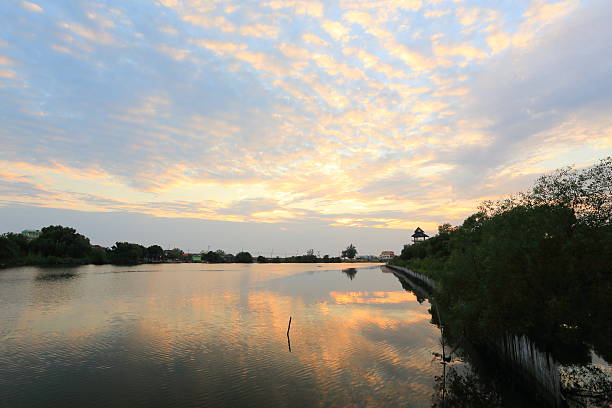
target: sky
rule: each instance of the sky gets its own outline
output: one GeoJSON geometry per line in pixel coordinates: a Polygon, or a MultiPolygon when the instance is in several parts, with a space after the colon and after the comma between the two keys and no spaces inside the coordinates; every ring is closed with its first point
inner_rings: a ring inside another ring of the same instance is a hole
{"type": "Polygon", "coordinates": [[[120,0],[98,1],[64,0],[2,0],[0,10],[0,233],[60,223],[80,228],[95,243],[107,245],[124,240],[201,249],[216,248],[303,253],[308,248],[335,255],[353,240],[361,254],[400,249],[418,225],[432,235],[443,222],[458,223],[475,211],[480,202],[527,189],[540,174],[568,165],[587,166],[612,153],[612,2],[603,0],[343,0],[331,1],[303,0],[120,0]]]}

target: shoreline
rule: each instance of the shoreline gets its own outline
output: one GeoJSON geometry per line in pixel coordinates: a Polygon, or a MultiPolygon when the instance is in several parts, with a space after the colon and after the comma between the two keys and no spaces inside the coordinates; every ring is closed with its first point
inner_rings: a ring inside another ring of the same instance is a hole
{"type": "Polygon", "coordinates": [[[385,266],[385,262],[346,260],[341,261],[336,261],[294,262],[289,261],[271,262],[205,262],[183,261],[146,262],[134,263],[100,263],[84,262],[80,263],[76,262],[56,263],[28,263],[6,264],[0,264],[0,269],[34,266],[43,267],[76,267],[89,265],[104,266],[102,265],[121,266],[156,265],[157,264],[207,264],[212,265],[235,264],[259,264],[263,265],[284,264],[359,264],[375,264],[385,266]]]}

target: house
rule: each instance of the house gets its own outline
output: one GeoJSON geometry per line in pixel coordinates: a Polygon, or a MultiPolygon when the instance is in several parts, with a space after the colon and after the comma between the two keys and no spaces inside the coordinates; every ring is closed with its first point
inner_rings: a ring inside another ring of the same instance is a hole
{"type": "Polygon", "coordinates": [[[420,227],[417,227],[413,235],[412,235],[414,243],[419,242],[426,240],[429,236],[426,234],[424,232],[420,227]]]}
{"type": "Polygon", "coordinates": [[[393,251],[382,251],[380,256],[379,257],[380,260],[383,261],[387,261],[392,259],[396,256],[395,255],[393,251]]]}

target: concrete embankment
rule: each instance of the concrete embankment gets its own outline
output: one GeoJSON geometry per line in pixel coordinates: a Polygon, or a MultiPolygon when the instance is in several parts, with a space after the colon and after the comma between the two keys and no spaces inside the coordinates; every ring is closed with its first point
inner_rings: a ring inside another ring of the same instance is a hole
{"type": "Polygon", "coordinates": [[[411,277],[421,281],[428,285],[430,288],[434,289],[437,287],[437,283],[432,279],[424,275],[403,267],[392,265],[387,264],[385,267],[405,274],[411,277]]]}

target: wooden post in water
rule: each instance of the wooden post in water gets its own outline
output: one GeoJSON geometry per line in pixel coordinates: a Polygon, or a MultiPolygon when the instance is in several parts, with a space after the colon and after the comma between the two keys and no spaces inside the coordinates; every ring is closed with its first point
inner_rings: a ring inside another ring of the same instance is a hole
{"type": "Polygon", "coordinates": [[[289,335],[291,324],[291,315],[290,317],[287,332],[288,344],[288,348],[291,353],[290,335],[289,337],[289,335]]]}

